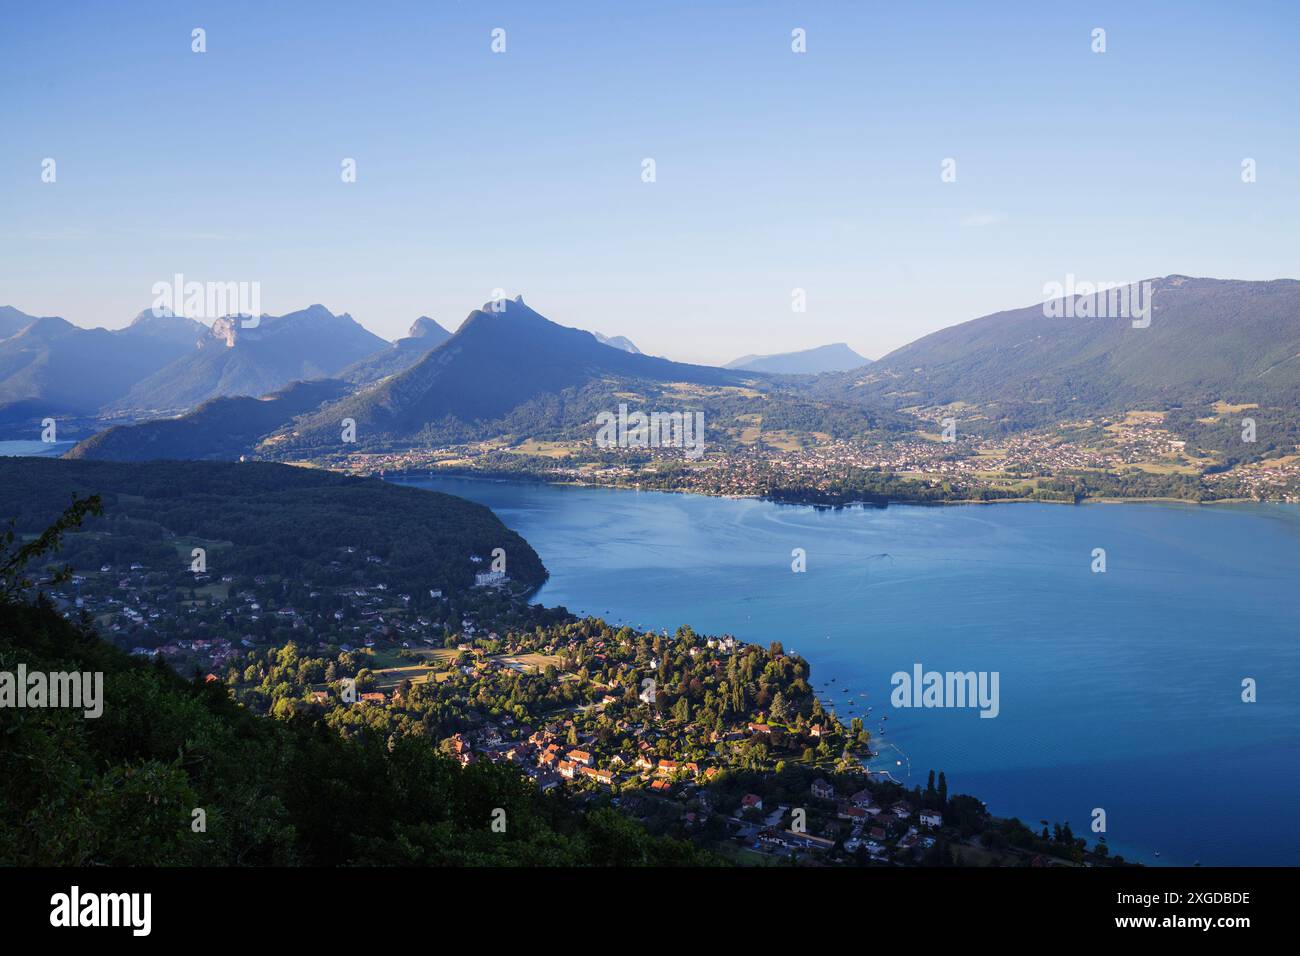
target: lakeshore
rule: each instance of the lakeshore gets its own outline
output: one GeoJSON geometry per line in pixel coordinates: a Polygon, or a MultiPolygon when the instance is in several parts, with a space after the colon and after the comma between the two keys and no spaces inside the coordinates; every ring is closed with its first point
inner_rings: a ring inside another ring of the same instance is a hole
{"type": "Polygon", "coordinates": [[[1155,502],[1142,509],[940,509],[899,506],[887,509],[777,508],[770,502],[470,479],[401,480],[485,502],[538,548],[552,574],[534,600],[623,623],[670,629],[682,624],[756,643],[779,639],[811,661],[815,689],[845,720],[867,714],[863,706],[826,686],[867,692],[876,768],[915,775],[941,768],[1000,816],[1067,818],[1079,826],[1098,805],[1111,810],[1110,845],[1128,858],[1150,863],[1234,862],[1257,852],[1280,864],[1300,857],[1300,834],[1243,813],[1227,828],[1233,802],[1210,809],[1189,799],[1201,782],[1222,772],[1211,752],[1231,751],[1241,778],[1266,789],[1268,806],[1300,797],[1296,771],[1297,653],[1286,637],[1291,617],[1280,582],[1296,574],[1295,537],[1294,505],[1243,505],[1230,509],[1188,509],[1155,502]],[[888,675],[916,660],[1002,673],[1004,705],[998,720],[962,720],[972,715],[940,710],[895,714],[887,724],[872,722],[888,707],[888,675]],[[1272,700],[1249,706],[1239,700],[1240,667],[1227,667],[1216,646],[1230,635],[1250,671],[1269,674],[1272,700]],[[1100,541],[1107,545],[1112,564],[1107,575],[1090,575],[1087,556],[1100,541]],[[791,574],[789,553],[795,545],[807,548],[809,573],[791,574]],[[1227,554],[1251,554],[1245,567],[1224,566],[1227,554]],[[1260,599],[1241,596],[1245,581],[1255,581],[1260,599]]]}

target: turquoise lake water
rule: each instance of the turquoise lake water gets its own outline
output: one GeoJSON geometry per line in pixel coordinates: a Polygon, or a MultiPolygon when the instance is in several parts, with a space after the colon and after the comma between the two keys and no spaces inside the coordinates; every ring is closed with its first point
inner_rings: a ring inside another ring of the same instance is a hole
{"type": "Polygon", "coordinates": [[[1066,821],[1089,840],[1093,808],[1104,808],[1111,851],[1151,863],[1222,865],[1300,865],[1300,507],[1287,505],[1197,506],[1146,504],[1068,506],[1028,504],[837,510],[685,495],[440,478],[403,481],[484,502],[537,549],[552,576],[534,600],[657,630],[688,623],[701,633],[729,633],[750,642],[781,641],[810,660],[818,695],[844,719],[863,715],[882,755],[872,765],[922,787],[929,769],[946,771],[950,792],[972,792],[1000,815],[1015,815],[1037,829],[1039,819],[1066,821]],[[896,709],[890,703],[891,675],[920,663],[925,670],[998,672],[1000,714],[983,720],[975,709],[896,709]],[[1242,702],[1242,679],[1257,680],[1257,703],[1242,702]],[[795,547],[806,550],[807,572],[790,570],[795,547]],[[1091,571],[1096,547],[1106,549],[1106,573],[1091,571]]]}

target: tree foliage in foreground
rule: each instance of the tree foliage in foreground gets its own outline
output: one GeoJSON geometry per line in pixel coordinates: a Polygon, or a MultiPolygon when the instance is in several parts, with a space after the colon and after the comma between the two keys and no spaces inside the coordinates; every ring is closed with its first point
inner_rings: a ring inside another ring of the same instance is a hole
{"type": "MultiPolygon", "coordinates": [[[[541,794],[512,767],[481,763],[462,768],[422,740],[360,736],[346,741],[313,716],[274,721],[251,713],[233,701],[222,683],[188,682],[162,664],[135,660],[100,640],[92,630],[65,620],[43,598],[29,604],[11,590],[0,595],[0,670],[104,673],[102,717],[88,720],[80,708],[0,708],[0,865],[696,865],[713,861],[686,843],[651,837],[637,824],[607,809],[581,814],[563,793],[541,794]],[[496,833],[491,824],[504,811],[505,831],[496,833]],[[196,810],[203,810],[204,828],[195,827],[196,810]]],[[[24,560],[39,560],[39,549],[27,549],[24,560]]],[[[69,511],[60,528],[76,525],[69,511]]]]}

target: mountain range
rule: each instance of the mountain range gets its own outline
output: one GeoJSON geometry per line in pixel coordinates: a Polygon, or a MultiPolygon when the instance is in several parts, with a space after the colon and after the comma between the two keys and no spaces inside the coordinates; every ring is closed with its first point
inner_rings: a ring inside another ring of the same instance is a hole
{"type": "Polygon", "coordinates": [[[354,384],[361,385],[371,383],[406,370],[420,360],[424,354],[441,345],[451,337],[451,333],[431,318],[422,315],[411,326],[406,336],[396,341],[388,348],[357,361],[340,372],[338,377],[354,384]]]}
{"type": "Polygon", "coordinates": [[[591,403],[610,403],[600,397],[613,382],[637,380],[719,386],[740,385],[745,375],[711,367],[679,363],[605,345],[591,333],[555,324],[526,305],[521,297],[493,301],[470,313],[454,335],[405,371],[328,406],[296,423],[285,440],[289,446],[319,447],[338,443],[340,421],[351,418],[363,443],[396,444],[420,435],[420,440],[455,440],[511,429],[510,416],[552,426],[582,419],[591,403]]]}
{"type": "Polygon", "coordinates": [[[137,383],[190,352],[205,329],[200,323],[168,314],[157,316],[148,311],[140,314],[127,328],[111,331],[101,328],[84,329],[57,317],[34,318],[8,308],[5,314],[6,328],[23,321],[22,328],[0,341],[0,406],[27,401],[46,402],[51,412],[90,413],[121,395],[137,383]]]}
{"type": "Polygon", "coordinates": [[[38,317],[29,315],[11,306],[0,306],[0,339],[5,339],[17,333],[27,326],[36,321],[38,317]]]}
{"type": "Polygon", "coordinates": [[[281,390],[293,382],[337,377],[357,386],[406,369],[450,334],[427,316],[416,321],[407,337],[391,344],[366,330],[348,315],[335,315],[321,305],[280,316],[262,316],[256,320],[221,317],[210,325],[162,311],[145,310],[123,329],[82,328],[58,317],[35,317],[10,306],[0,307],[0,425],[22,424],[25,432],[44,417],[132,420],[186,412],[214,398],[244,395],[254,398],[281,390]]]}
{"type": "MultiPolygon", "coordinates": [[[[338,380],[367,395],[358,400],[369,409],[369,387],[407,372],[454,336],[435,320],[421,315],[402,339],[390,344],[364,329],[347,314],[336,315],[320,304],[281,316],[262,316],[255,321],[223,316],[209,325],[167,313],[141,312],[126,330],[83,329],[56,317],[38,318],[7,306],[0,309],[0,425],[12,422],[24,432],[46,415],[131,423],[185,414],[216,398],[273,396],[295,381],[338,380]]],[[[585,360],[563,347],[545,352],[546,365],[512,378],[503,405],[465,391],[466,404],[452,402],[445,412],[462,424],[501,415],[550,390],[576,387],[587,380],[572,367],[560,372],[559,364],[599,366],[612,363],[617,374],[643,375],[674,368],[679,362],[625,370],[605,349],[638,359],[648,359],[628,337],[571,331],[583,337],[585,360]],[[531,382],[537,387],[514,402],[531,382]],[[592,342],[604,348],[591,352],[592,342]]],[[[866,361],[841,344],[784,356],[749,357],[736,363],[739,372],[765,371],[798,374],[859,366],[866,361]]],[[[477,310],[475,315],[491,318],[500,315],[508,327],[521,308],[540,319],[518,299],[477,310]]],[[[374,396],[378,410],[368,410],[366,422],[390,434],[384,410],[395,405],[389,397],[374,396]]],[[[704,374],[704,366],[682,366],[682,380],[735,381],[735,377],[704,374]]],[[[483,341],[482,330],[470,330],[456,345],[483,341]]],[[[405,395],[420,388],[406,381],[389,386],[405,395]]],[[[410,428],[409,415],[394,425],[399,432],[410,428]]],[[[450,384],[456,375],[440,374],[430,379],[450,384]]],[[[430,408],[443,400],[435,385],[430,408]]],[[[264,423],[267,413],[264,407],[254,420],[264,423]]],[[[486,359],[479,349],[469,363],[486,359]]],[[[471,373],[467,386],[482,380],[471,373]]]]}
{"type": "Polygon", "coordinates": [[[727,363],[725,367],[731,369],[793,375],[817,374],[854,369],[870,364],[870,360],[856,353],[846,343],[835,343],[806,350],[768,355],[747,355],[727,363]]]}
{"type": "Polygon", "coordinates": [[[753,377],[744,373],[674,362],[606,345],[589,332],[562,326],[541,316],[519,298],[497,300],[471,312],[455,333],[433,348],[428,345],[448,333],[430,319],[419,319],[407,338],[345,369],[338,379],[300,383],[262,399],[221,397],[181,416],[113,427],[79,444],[68,457],[125,460],[156,458],[232,458],[249,452],[284,457],[340,448],[341,422],[354,421],[360,448],[397,447],[413,442],[452,441],[509,433],[529,436],[547,430],[564,433],[583,428],[601,410],[615,407],[635,387],[697,386],[703,388],[737,388],[753,377]]]}
{"type": "Polygon", "coordinates": [[[963,403],[984,406],[984,415],[1013,428],[1074,416],[1141,408],[1160,409],[1221,400],[1300,407],[1300,280],[1240,281],[1172,275],[1149,280],[1151,312],[1147,326],[1129,316],[1083,317],[1074,296],[1068,309],[1059,299],[1051,309],[1042,303],[989,315],[933,332],[865,367],[820,378],[815,387],[820,397],[898,408],[963,403]]]}
{"type": "MultiPolygon", "coordinates": [[[[358,449],[385,450],[499,439],[588,440],[595,416],[624,402],[646,409],[707,410],[713,438],[745,441],[744,432],[822,434],[845,438],[907,430],[926,407],[962,407],[963,415],[1005,432],[1125,409],[1176,409],[1184,416],[1215,402],[1258,403],[1275,416],[1300,409],[1300,282],[1219,280],[1174,275],[1150,280],[1150,324],[1135,324],[1130,317],[1051,317],[1070,310],[1040,303],[975,319],[932,333],[869,364],[816,375],[753,368],[754,358],[727,369],[673,362],[606,345],[594,334],[554,323],[517,299],[486,304],[436,347],[425,347],[442,327],[420,320],[407,338],[349,366],[339,380],[272,395],[241,428],[215,426],[244,416],[241,405],[215,404],[172,424],[157,422],[113,432],[79,450],[79,455],[125,458],[176,453],[220,457],[249,452],[277,458],[339,452],[341,422],[355,422],[358,449]]],[[[848,347],[836,346],[828,354],[844,357],[848,347]]]]}
{"type": "Polygon", "coordinates": [[[281,389],[293,381],[333,377],[353,363],[389,347],[389,343],[365,329],[348,314],[335,315],[319,304],[281,316],[263,316],[255,322],[231,317],[217,319],[187,354],[134,384],[124,395],[110,403],[109,412],[115,414],[165,413],[186,410],[212,398],[237,395],[258,396],[281,389]]]}

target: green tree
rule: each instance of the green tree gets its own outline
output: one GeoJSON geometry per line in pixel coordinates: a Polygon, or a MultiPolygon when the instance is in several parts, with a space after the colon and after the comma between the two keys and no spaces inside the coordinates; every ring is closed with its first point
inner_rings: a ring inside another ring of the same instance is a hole
{"type": "MultiPolygon", "coordinates": [[[[102,502],[97,494],[80,500],[74,493],[71,503],[54,522],[33,540],[13,548],[16,537],[15,522],[11,520],[0,540],[0,601],[12,600],[18,593],[30,586],[30,581],[23,576],[28,564],[34,560],[57,552],[62,548],[64,534],[80,528],[86,516],[102,516],[102,502]]],[[[71,578],[71,567],[65,565],[55,570],[53,583],[60,583],[71,578]]]]}
{"type": "Polygon", "coordinates": [[[772,719],[783,723],[787,722],[790,716],[790,708],[783,693],[778,691],[772,700],[770,707],[770,714],[772,719]]]}

